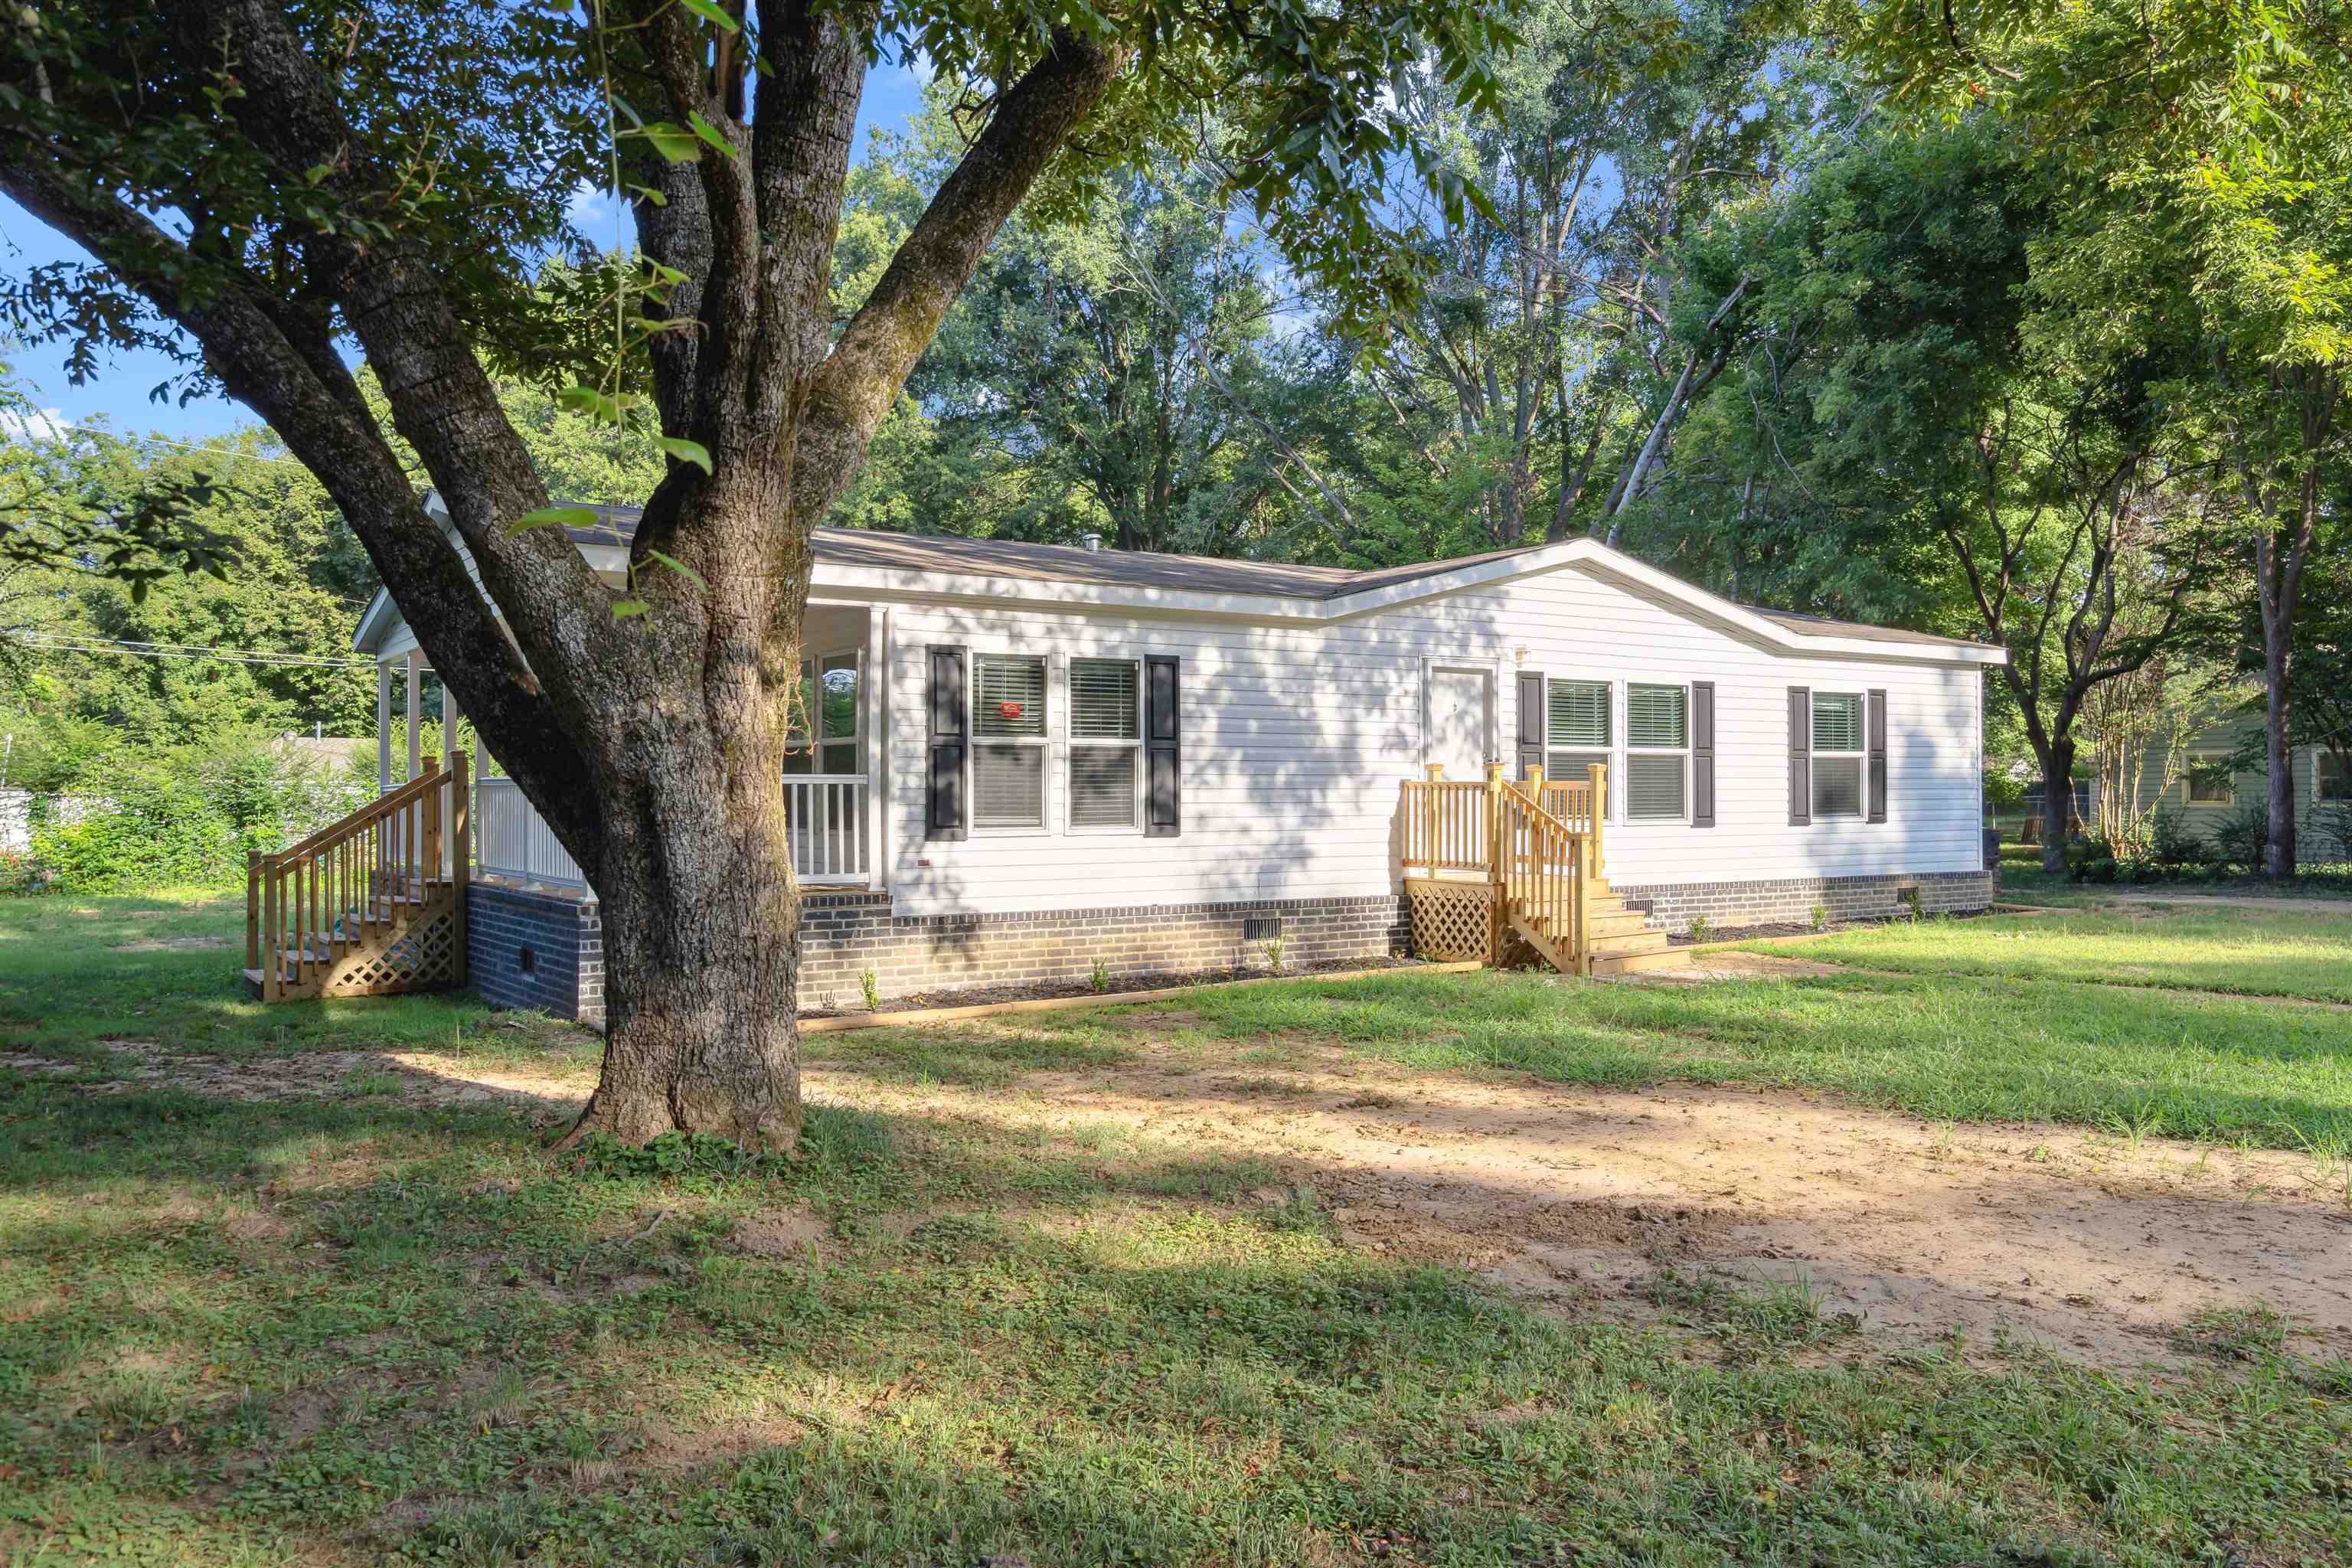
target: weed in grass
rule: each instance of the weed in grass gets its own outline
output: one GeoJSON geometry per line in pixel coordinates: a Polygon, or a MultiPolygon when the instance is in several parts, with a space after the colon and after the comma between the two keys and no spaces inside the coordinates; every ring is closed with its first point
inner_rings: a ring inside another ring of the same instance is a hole
{"type": "Polygon", "coordinates": [[[1803,1274],[1790,1280],[1762,1282],[1757,1290],[1739,1290],[1717,1276],[1689,1276],[1668,1268],[1634,1286],[1635,1295],[1664,1310],[1669,1322],[1706,1331],[1734,1351],[1780,1352],[1813,1346],[1859,1331],[1862,1320],[1849,1311],[1824,1316],[1819,1295],[1803,1274]]]}
{"type": "Polygon", "coordinates": [[[1824,903],[1817,902],[1811,906],[1810,912],[1810,930],[1816,934],[1827,931],[1830,922],[1830,910],[1824,903]]]}
{"type": "Polygon", "coordinates": [[[2171,1333],[2172,1342],[2183,1351],[2219,1358],[2249,1361],[2278,1356],[2284,1352],[2289,1328],[2287,1321],[2269,1305],[2257,1302],[2237,1307],[2204,1309],[2171,1333]]]}
{"type": "Polygon", "coordinates": [[[879,1011],[878,980],[876,972],[870,967],[861,969],[858,976],[861,994],[867,1011],[871,1013],[879,1011]]]}
{"type": "Polygon", "coordinates": [[[1096,994],[1107,994],[1110,989],[1111,978],[1106,963],[1098,960],[1093,965],[1089,977],[1089,989],[1096,994]]]}
{"type": "Polygon", "coordinates": [[[1705,942],[1709,930],[1709,922],[1705,915],[1696,915],[1691,920],[1689,925],[1689,939],[1694,944],[1705,942]]]}

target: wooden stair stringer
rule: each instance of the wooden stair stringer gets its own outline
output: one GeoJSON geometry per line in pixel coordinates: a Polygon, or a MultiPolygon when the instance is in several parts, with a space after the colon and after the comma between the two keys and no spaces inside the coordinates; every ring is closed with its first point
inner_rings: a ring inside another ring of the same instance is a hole
{"type": "Polygon", "coordinates": [[[1502,910],[1507,926],[1552,967],[1562,973],[1604,975],[1688,967],[1689,951],[1672,947],[1665,932],[1648,926],[1646,916],[1627,908],[1603,878],[1587,879],[1582,890],[1590,949],[1580,964],[1571,934],[1549,931],[1548,922],[1531,918],[1507,887],[1503,891],[1502,910]]]}

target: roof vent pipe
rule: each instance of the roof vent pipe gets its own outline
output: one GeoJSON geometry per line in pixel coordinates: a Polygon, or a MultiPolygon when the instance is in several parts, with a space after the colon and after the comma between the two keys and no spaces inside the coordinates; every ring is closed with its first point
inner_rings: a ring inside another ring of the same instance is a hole
{"type": "Polygon", "coordinates": [[[1102,545],[1102,535],[1098,532],[1089,531],[1082,534],[1083,547],[1089,552],[1099,552],[1102,545]]]}

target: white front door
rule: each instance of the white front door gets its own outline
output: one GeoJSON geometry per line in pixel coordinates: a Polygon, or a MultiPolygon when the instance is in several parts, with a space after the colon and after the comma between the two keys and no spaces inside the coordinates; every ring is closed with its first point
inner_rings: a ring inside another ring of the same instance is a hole
{"type": "Polygon", "coordinates": [[[1439,668],[1431,677],[1431,731],[1426,762],[1443,764],[1448,780],[1481,779],[1489,747],[1489,675],[1484,670],[1439,668]]]}

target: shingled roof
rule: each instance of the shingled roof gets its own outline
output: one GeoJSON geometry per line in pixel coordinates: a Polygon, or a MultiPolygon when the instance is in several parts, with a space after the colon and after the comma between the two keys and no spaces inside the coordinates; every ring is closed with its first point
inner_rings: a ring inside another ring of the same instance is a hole
{"type": "MultiPolygon", "coordinates": [[[[1032,581],[1205,593],[1252,594],[1319,601],[1404,583],[1529,552],[1542,546],[1366,570],[935,535],[822,528],[813,533],[814,553],[820,563],[871,569],[1018,578],[1032,581]]],[[[1976,647],[1972,640],[1743,605],[1801,636],[1976,647]]],[[[597,505],[598,525],[566,530],[576,543],[617,546],[629,543],[643,512],[637,507],[597,505]]]]}

